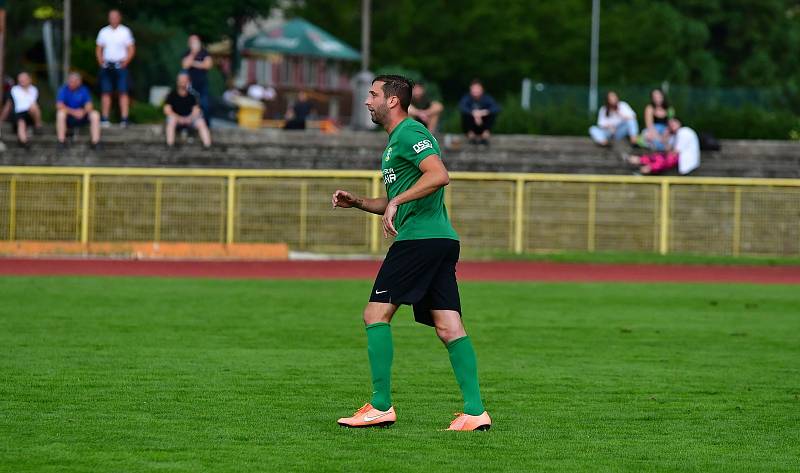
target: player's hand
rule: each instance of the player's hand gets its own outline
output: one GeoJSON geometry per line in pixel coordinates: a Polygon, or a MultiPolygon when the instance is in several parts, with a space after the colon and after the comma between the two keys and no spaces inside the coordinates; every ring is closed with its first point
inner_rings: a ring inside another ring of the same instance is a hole
{"type": "Polygon", "coordinates": [[[337,207],[346,208],[350,208],[355,206],[358,200],[354,195],[346,191],[340,190],[336,190],[332,196],[332,205],[334,209],[337,207]]]}
{"type": "Polygon", "coordinates": [[[397,232],[394,226],[393,221],[397,211],[398,205],[394,201],[390,201],[387,206],[385,210],[382,218],[383,232],[385,238],[389,238],[389,236],[396,236],[397,232]]]}

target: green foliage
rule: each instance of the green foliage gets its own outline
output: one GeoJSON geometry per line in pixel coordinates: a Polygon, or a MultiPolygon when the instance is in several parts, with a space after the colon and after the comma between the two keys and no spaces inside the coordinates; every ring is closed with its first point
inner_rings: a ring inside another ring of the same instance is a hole
{"type": "Polygon", "coordinates": [[[164,123],[164,117],[163,112],[160,107],[153,106],[144,101],[132,101],[130,109],[130,118],[132,122],[140,124],[145,123],[164,123]]]}
{"type": "MultiPolygon", "coordinates": [[[[731,104],[716,104],[705,95],[694,98],[698,105],[688,114],[721,136],[786,138],[800,107],[800,9],[793,0],[737,1],[712,0],[622,0],[602,3],[600,38],[600,87],[668,83],[705,88],[743,87],[777,89],[782,100],[769,103],[749,101],[731,104]]],[[[523,77],[547,83],[575,85],[586,88],[588,77],[591,2],[580,0],[537,2],[464,0],[456,7],[444,0],[426,1],[423,7],[411,0],[373,3],[372,63],[377,70],[390,64],[418,71],[441,86],[444,99],[451,104],[463,94],[470,79],[480,75],[491,93],[498,98],[517,93],[523,77]]],[[[520,110],[512,99],[499,121],[497,130],[539,130],[585,132],[587,111],[571,113],[570,106],[548,103],[534,107],[530,113],[520,110]]],[[[306,18],[356,46],[360,43],[360,1],[330,2],[326,0],[305,0],[289,12],[306,18]]],[[[446,128],[459,129],[458,116],[450,110],[443,123],[446,128]]]]}
{"type": "Polygon", "coordinates": [[[392,324],[395,348],[393,383],[398,422],[388,430],[341,430],[335,418],[350,414],[368,398],[370,390],[364,331],[360,316],[369,281],[279,281],[76,277],[0,278],[0,345],[4,350],[0,362],[0,438],[7,439],[0,448],[1,470],[17,472],[156,471],[184,472],[301,471],[451,472],[465,470],[465,459],[479,471],[597,471],[790,472],[800,470],[797,361],[800,356],[797,287],[775,285],[462,283],[461,290],[467,326],[476,348],[484,401],[495,423],[489,432],[470,435],[442,431],[462,404],[446,353],[431,329],[413,323],[409,307],[401,308],[392,324]]]}

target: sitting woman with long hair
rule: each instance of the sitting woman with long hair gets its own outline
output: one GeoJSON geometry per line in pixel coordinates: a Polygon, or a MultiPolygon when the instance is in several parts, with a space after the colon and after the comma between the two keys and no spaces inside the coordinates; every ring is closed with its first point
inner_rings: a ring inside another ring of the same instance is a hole
{"type": "Polygon", "coordinates": [[[675,111],[670,105],[666,96],[662,90],[657,88],[652,90],[650,94],[650,102],[646,107],[644,112],[645,120],[645,128],[640,143],[642,146],[653,150],[662,151],[666,149],[669,137],[668,124],[669,119],[675,116],[675,111]]]}
{"type": "Polygon", "coordinates": [[[636,115],[632,108],[625,102],[620,100],[616,92],[610,90],[606,95],[605,105],[601,107],[598,113],[598,118],[597,125],[590,127],[589,133],[594,142],[602,146],[606,146],[610,145],[610,139],[619,140],[628,139],[631,144],[635,143],[638,135],[638,124],[636,120],[636,115]]]}

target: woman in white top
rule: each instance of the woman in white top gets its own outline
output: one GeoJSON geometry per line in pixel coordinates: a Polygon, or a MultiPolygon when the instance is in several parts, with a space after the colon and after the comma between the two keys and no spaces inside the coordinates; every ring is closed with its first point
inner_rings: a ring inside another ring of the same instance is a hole
{"type": "Polygon", "coordinates": [[[37,103],[38,97],[38,90],[32,83],[30,75],[26,72],[21,72],[17,78],[17,85],[13,86],[10,92],[14,105],[14,120],[17,130],[17,134],[20,145],[26,148],[29,146],[28,126],[32,125],[39,129],[42,125],[41,120],[41,112],[37,103]]]}
{"type": "Polygon", "coordinates": [[[609,91],[606,96],[606,100],[605,105],[601,107],[598,113],[598,118],[597,125],[590,127],[589,133],[594,142],[602,146],[608,146],[611,139],[618,140],[628,139],[631,144],[635,143],[639,131],[635,113],[628,103],[619,100],[617,93],[613,91],[609,91]]]}

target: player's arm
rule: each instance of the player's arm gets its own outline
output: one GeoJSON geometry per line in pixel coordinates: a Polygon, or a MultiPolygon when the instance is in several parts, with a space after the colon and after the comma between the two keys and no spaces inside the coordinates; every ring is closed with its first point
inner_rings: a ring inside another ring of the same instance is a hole
{"type": "Polygon", "coordinates": [[[419,168],[422,173],[422,175],[413,186],[387,203],[382,219],[384,232],[384,236],[396,236],[397,232],[394,226],[393,222],[398,206],[427,196],[439,189],[449,184],[449,174],[438,155],[432,154],[422,160],[419,164],[419,168]]]}
{"type": "Polygon", "coordinates": [[[389,200],[385,197],[372,198],[360,197],[343,190],[336,190],[332,197],[332,203],[334,210],[336,207],[347,208],[357,208],[372,213],[380,215],[384,214],[386,208],[389,200]]]}

